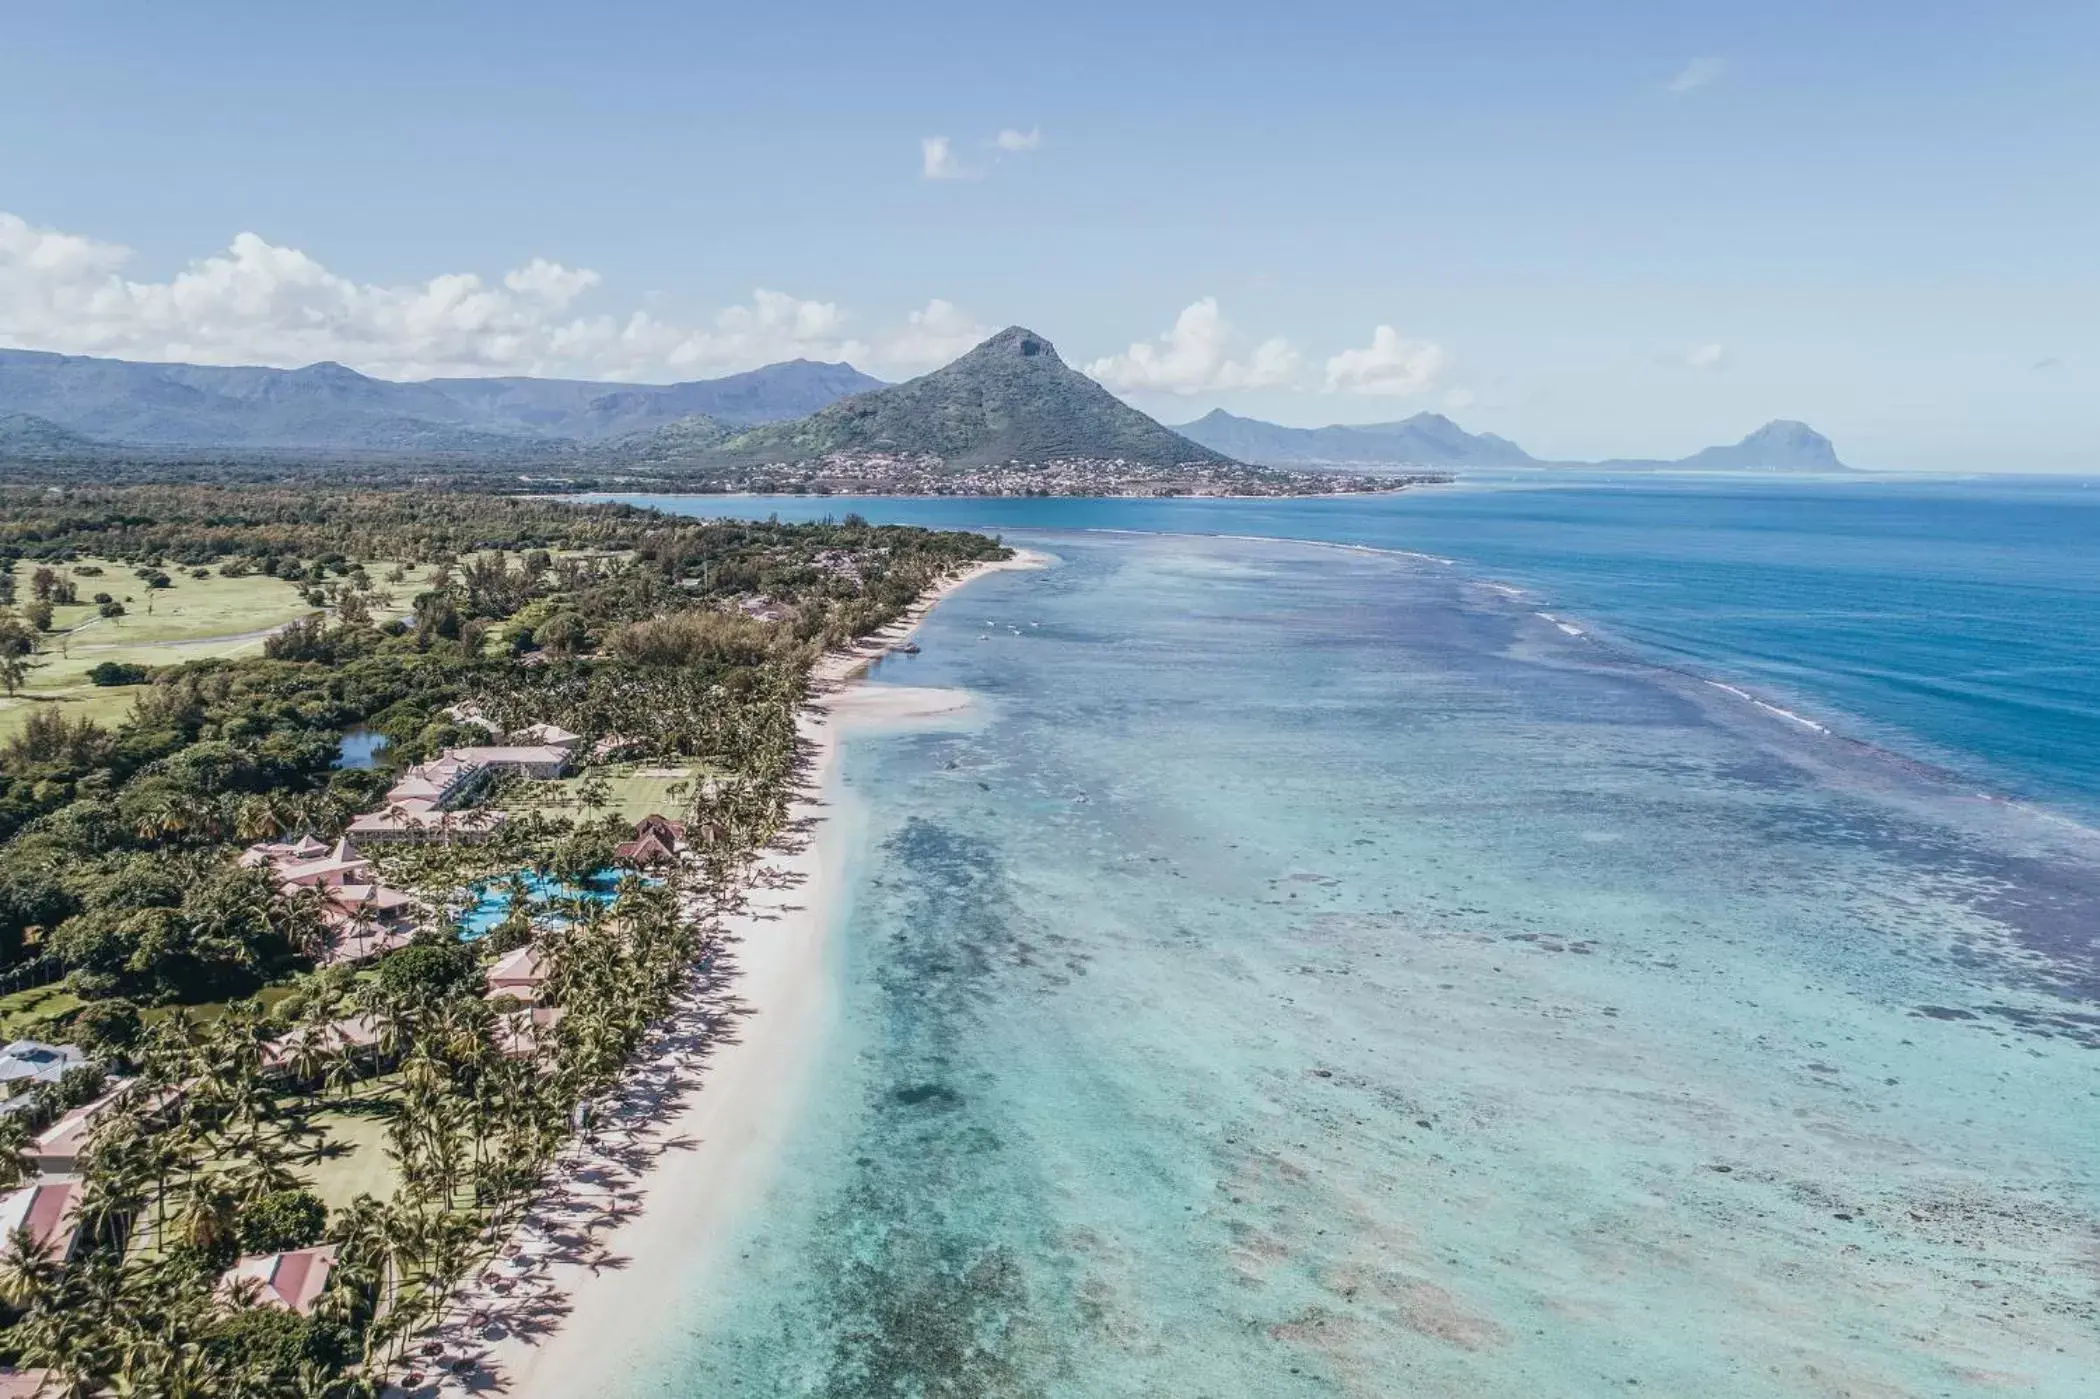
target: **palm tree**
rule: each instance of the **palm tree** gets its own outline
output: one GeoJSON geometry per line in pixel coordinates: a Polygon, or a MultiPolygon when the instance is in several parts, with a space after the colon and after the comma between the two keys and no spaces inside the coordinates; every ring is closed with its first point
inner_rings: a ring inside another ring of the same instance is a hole
{"type": "Polygon", "coordinates": [[[199,1251],[208,1252],[235,1235],[238,1216],[238,1200],[234,1191],[219,1177],[207,1176],[191,1184],[180,1224],[182,1240],[199,1251]]]}
{"type": "Polygon", "coordinates": [[[251,842],[269,840],[284,834],[283,812],[280,805],[273,797],[265,795],[251,795],[240,802],[236,809],[233,828],[238,839],[251,842]]]}
{"type": "Polygon", "coordinates": [[[0,1299],[16,1310],[28,1310],[49,1293],[59,1278],[61,1266],[54,1254],[25,1224],[10,1231],[0,1252],[0,1299]]]}

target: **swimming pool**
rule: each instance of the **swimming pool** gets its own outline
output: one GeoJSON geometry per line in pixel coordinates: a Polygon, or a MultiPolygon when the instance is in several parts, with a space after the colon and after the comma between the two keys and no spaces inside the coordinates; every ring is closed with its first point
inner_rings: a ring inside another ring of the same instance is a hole
{"type": "MultiPolygon", "coordinates": [[[[527,898],[536,915],[549,905],[579,898],[600,904],[609,904],[616,898],[622,871],[607,868],[592,875],[580,885],[537,871],[522,871],[527,898]]],[[[513,876],[500,876],[476,883],[467,890],[470,901],[456,919],[462,939],[470,941],[484,937],[504,920],[511,910],[513,876]]],[[[534,921],[559,924],[563,919],[551,913],[534,921]]]]}

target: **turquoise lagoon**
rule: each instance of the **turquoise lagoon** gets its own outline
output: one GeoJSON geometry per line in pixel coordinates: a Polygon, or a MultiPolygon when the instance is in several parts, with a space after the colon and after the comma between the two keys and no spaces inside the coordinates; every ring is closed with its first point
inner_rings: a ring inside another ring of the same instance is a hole
{"type": "Polygon", "coordinates": [[[876,680],[967,687],[981,703],[966,725],[852,735],[839,784],[861,830],[833,964],[841,1010],[768,1198],[734,1250],[667,1303],[661,1345],[622,1370],[614,1395],[2086,1396],[2100,1370],[2100,983],[2093,956],[2100,842],[2073,818],[1983,796],[1936,769],[1785,718],[1657,659],[1569,631],[1466,565],[1256,539],[1015,531],[1059,565],[980,581],[933,615],[920,656],[886,661],[876,680]]]}

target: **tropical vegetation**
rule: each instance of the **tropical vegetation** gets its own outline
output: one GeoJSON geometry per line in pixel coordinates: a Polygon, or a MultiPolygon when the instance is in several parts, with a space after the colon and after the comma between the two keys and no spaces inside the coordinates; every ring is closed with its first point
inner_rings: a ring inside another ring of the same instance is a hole
{"type": "MultiPolygon", "coordinates": [[[[584,1106],[612,1091],[637,1046],[719,953],[716,916],[732,903],[745,862],[781,832],[798,767],[795,719],[819,655],[896,617],[945,573],[1001,552],[992,539],[841,521],[810,525],[693,521],[633,509],[452,493],[197,487],[0,492],[0,573],[24,597],[86,557],[176,577],[196,569],[268,572],[306,587],[313,612],[272,634],[260,655],[157,667],[115,727],[42,712],[0,750],[0,987],[70,1006],[43,1031],[77,1041],[100,1062],[1,1132],[0,1151],[19,1178],[26,1132],[107,1091],[79,1163],[78,1244],[63,1258],[20,1234],[0,1246],[0,1360],[48,1371],[53,1393],[182,1396],[362,1395],[527,1209],[584,1106]],[[302,834],[330,840],[410,762],[534,722],[572,730],[581,752],[690,765],[684,811],[692,857],[646,880],[630,873],[611,900],[564,900],[557,919],[534,918],[522,893],[526,872],[573,879],[605,870],[620,823],[589,811],[527,810],[485,843],[439,843],[380,854],[386,877],[430,896],[413,940],[370,965],[324,965],[329,938],[318,902],[233,859],[243,844],[302,834]],[[328,1287],[309,1311],[288,1310],[227,1279],[238,1258],[325,1243],[337,1249],[328,1287]],[[509,917],[469,943],[443,909],[447,895],[490,878],[517,884],[509,917]],[[530,941],[544,969],[543,1015],[486,987],[489,961],[530,941]],[[386,1189],[327,1190],[356,1122],[373,1123],[386,1189]],[[352,728],[385,736],[379,769],[341,766],[340,737],[352,728]],[[423,579],[411,597],[389,596],[410,567],[423,579]]],[[[0,606],[0,642],[28,624],[0,606]]]]}

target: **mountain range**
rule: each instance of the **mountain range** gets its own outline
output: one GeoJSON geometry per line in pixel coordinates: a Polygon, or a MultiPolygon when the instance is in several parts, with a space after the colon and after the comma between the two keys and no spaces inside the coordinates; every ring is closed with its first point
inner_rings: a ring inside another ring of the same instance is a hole
{"type": "Polygon", "coordinates": [[[1537,464],[1533,458],[1514,443],[1493,434],[1470,434],[1444,416],[1425,412],[1400,421],[1375,424],[1298,429],[1234,415],[1221,409],[1175,429],[1182,435],[1241,460],[1274,465],[1355,465],[1520,466],[1537,464]]]}
{"type": "Polygon", "coordinates": [[[1012,462],[1034,464],[1079,460],[1118,460],[1149,468],[1199,463],[1233,464],[1230,457],[1174,433],[1065,364],[1048,340],[1020,326],[1006,328],[939,370],[902,383],[853,394],[797,420],[767,424],[708,441],[708,425],[683,423],[607,445],[623,464],[741,467],[773,462],[812,461],[840,454],[859,457],[938,458],[943,469],[960,470],[1012,462]]]}
{"type": "Polygon", "coordinates": [[[1277,466],[1540,467],[1574,467],[1630,471],[1708,471],[1837,472],[1850,470],[1838,459],[1831,441],[1802,422],[1776,419],[1733,444],[1710,447],[1681,459],[1617,459],[1595,462],[1551,462],[1534,458],[1513,442],[1490,433],[1471,434],[1440,414],[1422,413],[1397,422],[1301,429],[1240,417],[1218,410],[1176,429],[1185,436],[1244,461],[1277,466]]]}
{"type": "Polygon", "coordinates": [[[499,466],[539,462],[554,470],[727,469],[846,456],[937,460],[943,470],[1082,460],[1118,460],[1148,468],[1247,462],[1276,467],[1506,468],[1587,466],[1619,470],[1845,471],[1829,441],[1801,422],[1774,421],[1738,442],[1672,461],[1545,462],[1492,433],[1471,434],[1440,414],[1422,413],[1394,422],[1297,429],[1217,411],[1175,429],[1161,425],[1064,363],[1047,339],[1017,325],[1000,332],[946,367],[893,386],[847,365],[794,360],[719,379],[660,385],[505,377],[388,382],[330,362],[292,370],[134,362],[0,348],[0,448],[20,458],[84,458],[112,448],[464,458],[499,466]]]}
{"type": "Polygon", "coordinates": [[[883,383],[848,365],[795,360],[719,379],[662,386],[510,377],[387,382],[326,361],[295,370],[146,363],[0,349],[0,414],[26,414],[98,443],[189,448],[303,449],[346,452],[504,454],[532,444],[604,441],[701,415],[735,428],[797,417],[883,383]]]}

